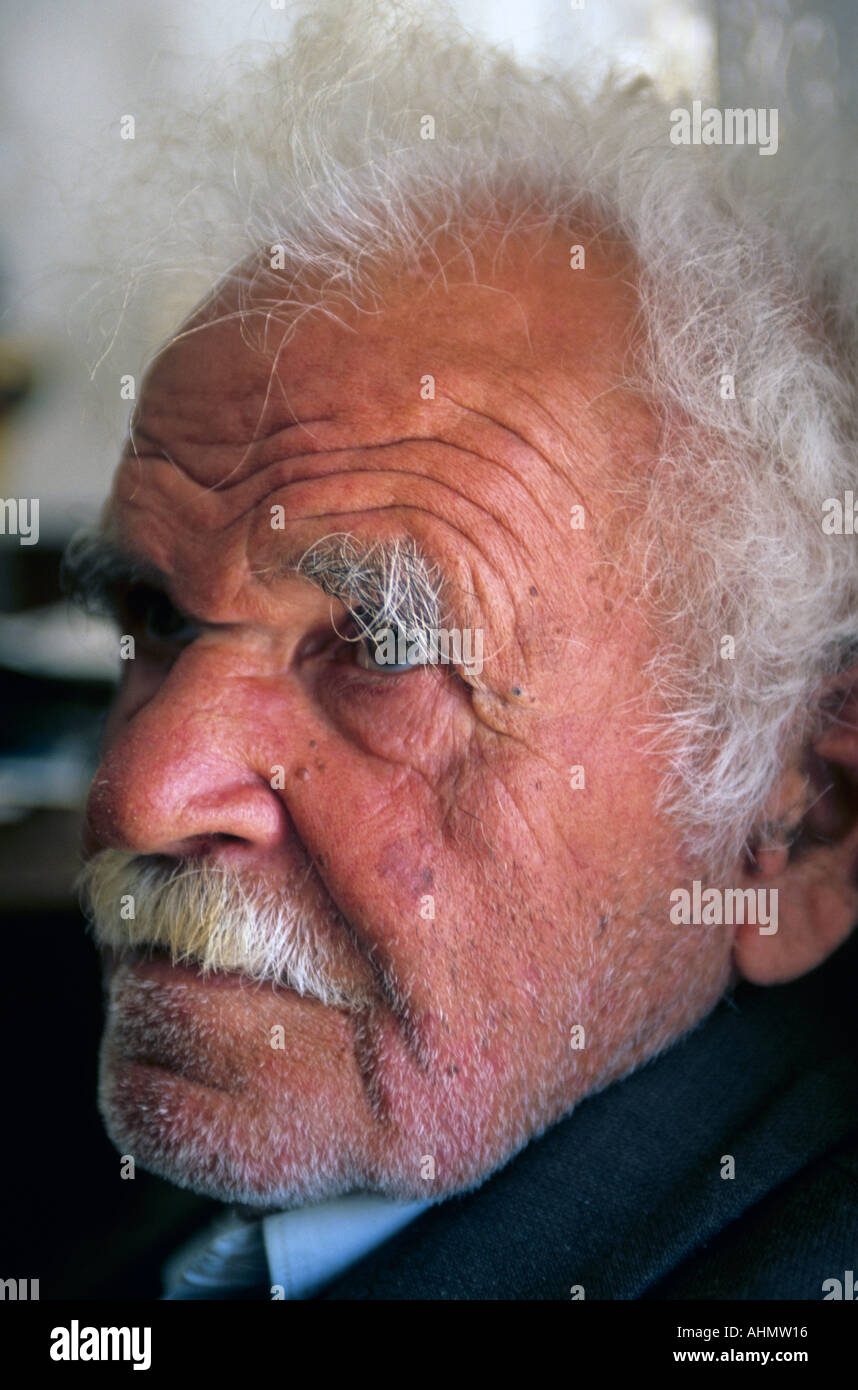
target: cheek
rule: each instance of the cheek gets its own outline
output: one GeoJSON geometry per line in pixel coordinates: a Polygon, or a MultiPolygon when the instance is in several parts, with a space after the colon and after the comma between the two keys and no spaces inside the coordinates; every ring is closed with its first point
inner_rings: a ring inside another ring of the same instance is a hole
{"type": "Polygon", "coordinates": [[[311,681],[309,692],[315,707],[346,744],[372,757],[397,765],[415,768],[436,781],[462,748],[470,721],[468,713],[469,691],[453,674],[431,669],[394,676],[368,675],[346,665],[332,665],[311,681]]]}
{"type": "Polygon", "coordinates": [[[384,845],[376,860],[375,869],[381,883],[385,884],[389,894],[402,893],[407,901],[412,904],[416,903],[423,911],[423,920],[433,920],[435,899],[436,875],[431,866],[434,857],[432,841],[427,835],[411,838],[400,836],[384,845]]]}
{"type": "MultiPolygon", "coordinates": [[[[670,922],[670,892],[687,883],[689,868],[677,848],[674,828],[654,811],[656,780],[650,765],[615,747],[609,760],[594,742],[584,786],[574,790],[565,773],[540,759],[511,754],[472,758],[458,784],[431,867],[435,886],[435,934],[442,956],[426,968],[447,971],[461,998],[493,1002],[517,1018],[530,1047],[539,1048],[539,1030],[563,1030],[582,1015],[607,1019],[599,1052],[602,1057],[638,1030],[648,1031],[654,1019],[682,1021],[713,1003],[725,985],[731,944],[725,932],[683,933],[670,922]]],[[[397,873],[405,879],[410,846],[401,840],[396,846],[397,873]]]]}

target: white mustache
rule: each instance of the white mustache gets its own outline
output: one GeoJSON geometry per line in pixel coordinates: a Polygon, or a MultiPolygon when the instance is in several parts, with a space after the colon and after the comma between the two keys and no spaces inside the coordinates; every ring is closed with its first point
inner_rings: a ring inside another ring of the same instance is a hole
{"type": "Polygon", "coordinates": [[[270,981],[333,1006],[355,1010],[366,1008],[376,995],[368,965],[354,972],[354,948],[342,938],[346,926],[338,928],[339,950],[324,938],[326,923],[319,923],[320,913],[299,906],[283,887],[257,885],[249,890],[236,871],[204,861],[184,862],[108,849],[96,853],[81,870],[76,883],[84,915],[89,919],[96,942],[121,954],[143,948],[168,950],[174,964],[192,963],[202,972],[234,972],[256,981],[270,981]],[[349,977],[347,984],[340,982],[344,973],[349,977]]]}

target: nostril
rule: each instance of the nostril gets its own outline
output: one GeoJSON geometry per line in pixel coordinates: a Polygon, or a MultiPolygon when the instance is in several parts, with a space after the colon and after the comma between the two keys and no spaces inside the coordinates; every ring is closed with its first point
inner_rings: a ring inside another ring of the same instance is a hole
{"type": "Polygon", "coordinates": [[[190,837],[176,844],[171,857],[194,860],[210,857],[222,848],[246,843],[243,837],[234,834],[223,832],[211,832],[190,837]]]}

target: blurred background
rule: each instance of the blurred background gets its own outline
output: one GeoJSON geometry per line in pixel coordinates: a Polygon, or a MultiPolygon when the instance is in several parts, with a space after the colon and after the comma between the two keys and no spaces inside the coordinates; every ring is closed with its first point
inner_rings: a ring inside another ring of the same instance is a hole
{"type": "MultiPolygon", "coordinates": [[[[148,301],[130,327],[129,346],[102,363],[79,310],[128,228],[106,216],[99,167],[117,145],[120,118],[178,93],[190,104],[210,65],[248,39],[264,45],[282,39],[290,23],[289,0],[147,0],[46,0],[26,8],[6,0],[0,7],[0,809],[0,923],[8,944],[3,979],[12,1141],[4,1147],[5,1193],[18,1194],[1,1226],[0,1277],[41,1278],[42,1297],[157,1294],[158,1264],[185,1228],[192,1229],[212,1206],[144,1175],[120,1182],[118,1157],[103,1135],[94,1102],[101,999],[93,951],[85,936],[73,893],[82,806],[97,757],[101,726],[119,666],[113,631],[69,611],[59,591],[58,570],[63,547],[74,530],[98,516],[134,403],[123,377],[135,375],[176,319],[173,302],[148,301]],[[32,519],[38,501],[38,535],[24,536],[21,518],[32,519]]],[[[774,105],[788,92],[791,107],[814,121],[855,113],[858,28],[853,0],[583,0],[460,0],[456,7],[469,25],[531,57],[587,54],[594,82],[609,65],[650,74],[669,96],[684,89],[725,105],[774,105]],[[749,65],[758,74],[752,90],[746,88],[749,65]]]]}

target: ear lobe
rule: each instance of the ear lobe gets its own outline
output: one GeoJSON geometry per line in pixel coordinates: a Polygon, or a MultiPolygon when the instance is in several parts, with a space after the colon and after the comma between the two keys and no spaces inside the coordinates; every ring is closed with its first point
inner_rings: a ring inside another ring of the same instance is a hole
{"type": "Polygon", "coordinates": [[[804,751],[799,763],[784,774],[766,809],[766,824],[781,828],[773,843],[770,836],[759,835],[742,874],[742,885],[776,893],[778,932],[763,936],[752,922],[737,926],[734,942],[734,962],[741,976],[756,984],[784,983],[816,967],[847,938],[858,920],[858,667],[833,680],[823,700],[821,726],[804,751]]]}

